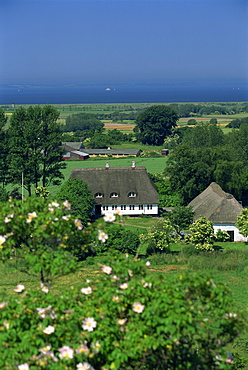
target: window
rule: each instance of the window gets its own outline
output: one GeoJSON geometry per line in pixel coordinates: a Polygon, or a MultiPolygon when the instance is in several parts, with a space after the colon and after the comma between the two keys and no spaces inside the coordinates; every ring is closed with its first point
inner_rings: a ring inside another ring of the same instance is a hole
{"type": "Polygon", "coordinates": [[[134,205],[130,205],[129,208],[129,210],[134,210],[135,208],[135,206],[134,205]]]}
{"type": "Polygon", "coordinates": [[[108,206],[103,205],[102,207],[103,211],[107,210],[106,211],[108,210],[108,206]]]}
{"type": "Polygon", "coordinates": [[[114,192],[113,191],[110,195],[110,198],[118,197],[118,193],[114,192]]]}
{"type": "Polygon", "coordinates": [[[143,210],[143,205],[139,205],[139,210],[143,210]]]}
{"type": "Polygon", "coordinates": [[[150,210],[152,210],[152,205],[147,205],[147,209],[150,210]]]}
{"type": "Polygon", "coordinates": [[[126,210],[126,205],[121,205],[121,210],[126,210]]]}
{"type": "Polygon", "coordinates": [[[103,194],[99,192],[97,193],[95,193],[95,198],[102,198],[103,196],[103,194]]]}
{"type": "Polygon", "coordinates": [[[112,205],[112,210],[116,210],[117,209],[117,205],[112,205]]]}
{"type": "Polygon", "coordinates": [[[128,195],[128,197],[136,197],[136,193],[134,192],[129,192],[128,195]]]}

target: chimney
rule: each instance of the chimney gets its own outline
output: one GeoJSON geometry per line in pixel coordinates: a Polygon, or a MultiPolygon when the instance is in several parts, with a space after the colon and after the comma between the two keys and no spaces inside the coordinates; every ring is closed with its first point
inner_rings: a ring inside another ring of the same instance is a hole
{"type": "Polygon", "coordinates": [[[134,170],[135,166],[135,161],[132,161],[132,167],[134,170]]]}
{"type": "Polygon", "coordinates": [[[109,162],[106,162],[106,169],[110,168],[109,167],[109,162]]]}

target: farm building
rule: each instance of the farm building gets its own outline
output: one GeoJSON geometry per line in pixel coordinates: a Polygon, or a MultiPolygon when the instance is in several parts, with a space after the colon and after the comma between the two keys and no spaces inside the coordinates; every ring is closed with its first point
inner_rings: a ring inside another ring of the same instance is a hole
{"type": "Polygon", "coordinates": [[[193,211],[195,212],[194,217],[195,220],[202,216],[213,222],[214,230],[216,234],[218,229],[226,231],[229,233],[231,241],[246,241],[246,238],[240,234],[236,226],[235,225],[238,217],[242,212],[243,207],[234,197],[233,195],[224,192],[220,186],[216,183],[212,182],[205,190],[190,202],[188,206],[192,207],[193,211]]]}
{"type": "Polygon", "coordinates": [[[91,156],[102,156],[106,157],[110,156],[117,157],[130,156],[134,156],[136,157],[140,155],[141,151],[140,149],[110,149],[112,148],[104,149],[89,149],[83,148],[84,152],[89,154],[91,156]]]}
{"type": "Polygon", "coordinates": [[[80,150],[82,145],[81,143],[75,142],[76,143],[72,142],[68,143],[62,143],[62,145],[65,151],[65,155],[64,153],[63,158],[65,160],[74,160],[78,159],[81,160],[85,160],[89,158],[89,154],[84,152],[85,151],[80,150]]]}
{"type": "Polygon", "coordinates": [[[131,167],[109,167],[108,161],[105,167],[73,169],[70,176],[70,179],[76,178],[82,180],[87,184],[93,195],[96,202],[95,209],[95,215],[97,216],[112,212],[119,211],[124,215],[131,215],[135,216],[143,214],[152,215],[158,215],[158,195],[156,187],[151,181],[148,175],[145,167],[136,167],[133,161],[131,167]]]}

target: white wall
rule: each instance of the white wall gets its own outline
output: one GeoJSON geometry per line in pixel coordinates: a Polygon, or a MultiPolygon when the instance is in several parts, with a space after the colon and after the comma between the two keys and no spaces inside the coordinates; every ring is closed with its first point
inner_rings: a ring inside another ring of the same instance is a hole
{"type": "Polygon", "coordinates": [[[130,209],[130,205],[120,206],[122,205],[117,205],[117,207],[110,205],[101,205],[101,212],[103,215],[107,213],[113,212],[120,211],[122,215],[139,215],[143,214],[152,215],[157,215],[158,213],[158,204],[152,204],[152,209],[150,209],[151,204],[147,205],[145,205],[147,204],[143,205],[143,209],[139,209],[139,205],[134,205],[134,209],[130,209]],[[123,208],[127,207],[126,208],[126,209],[123,208]],[[105,206],[105,210],[104,208],[105,206]]]}
{"type": "Polygon", "coordinates": [[[214,232],[217,233],[218,229],[225,231],[234,231],[234,241],[240,242],[244,242],[247,241],[247,238],[240,234],[237,228],[234,224],[214,224],[214,232]]]}

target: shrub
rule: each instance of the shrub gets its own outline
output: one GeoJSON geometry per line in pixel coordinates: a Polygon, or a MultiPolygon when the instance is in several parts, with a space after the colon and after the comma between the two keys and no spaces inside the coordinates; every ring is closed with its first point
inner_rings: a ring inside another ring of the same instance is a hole
{"type": "Polygon", "coordinates": [[[232,302],[229,291],[226,287],[198,274],[194,275],[183,274],[166,279],[162,277],[148,276],[144,263],[124,256],[109,266],[105,265],[101,266],[101,275],[96,277],[95,281],[84,281],[79,289],[70,289],[57,296],[41,290],[26,291],[25,287],[20,285],[15,288],[16,296],[7,297],[3,294],[0,300],[1,317],[0,322],[1,329],[0,334],[0,368],[4,370],[24,369],[37,370],[47,369],[51,370],[102,369],[122,370],[129,369],[163,370],[206,369],[212,370],[232,368],[232,360],[228,358],[224,346],[233,341],[243,326],[242,316],[231,310],[232,302]]]}

